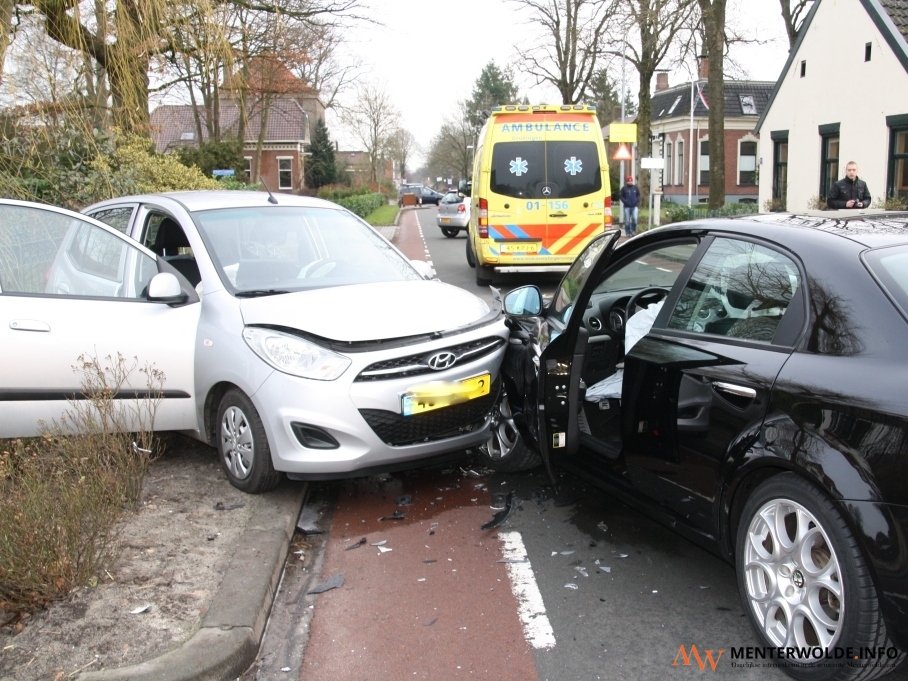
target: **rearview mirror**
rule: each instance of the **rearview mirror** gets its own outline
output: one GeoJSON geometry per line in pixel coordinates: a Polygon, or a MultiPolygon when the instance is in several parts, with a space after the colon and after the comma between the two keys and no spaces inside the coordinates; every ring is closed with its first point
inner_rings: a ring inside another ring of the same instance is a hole
{"type": "Polygon", "coordinates": [[[458,192],[470,198],[471,194],[472,182],[465,180],[460,180],[458,183],[458,192]]]}
{"type": "Polygon", "coordinates": [[[175,275],[169,272],[160,272],[151,279],[148,285],[148,290],[147,299],[150,301],[171,304],[187,302],[188,295],[183,291],[179,281],[175,275]]]}
{"type": "Polygon", "coordinates": [[[517,316],[536,316],[542,313],[542,295],[539,289],[535,286],[525,286],[513,290],[507,294],[504,300],[504,305],[506,313],[517,316]]]}

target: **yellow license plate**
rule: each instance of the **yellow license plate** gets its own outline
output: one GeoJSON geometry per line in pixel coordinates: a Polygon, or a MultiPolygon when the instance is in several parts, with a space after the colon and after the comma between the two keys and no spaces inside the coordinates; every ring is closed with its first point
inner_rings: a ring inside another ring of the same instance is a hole
{"type": "Polygon", "coordinates": [[[417,386],[401,396],[401,410],[403,415],[408,416],[429,411],[464,402],[481,397],[490,393],[491,383],[490,374],[486,373],[478,376],[454,382],[446,381],[437,381],[417,386]]]}
{"type": "Polygon", "coordinates": [[[502,244],[500,250],[504,253],[536,253],[538,250],[538,243],[532,242],[534,243],[508,243],[502,244]]]}
{"type": "Polygon", "coordinates": [[[450,223],[450,218],[442,218],[441,221],[443,223],[450,223]]]}

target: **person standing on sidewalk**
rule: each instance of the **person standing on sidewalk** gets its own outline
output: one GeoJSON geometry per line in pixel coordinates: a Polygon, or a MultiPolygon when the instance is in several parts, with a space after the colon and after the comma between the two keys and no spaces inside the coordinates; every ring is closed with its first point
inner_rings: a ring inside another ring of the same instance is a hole
{"type": "Polygon", "coordinates": [[[866,182],[857,177],[858,167],[854,161],[850,161],[845,166],[846,177],[833,184],[827,196],[827,205],[829,209],[862,208],[869,208],[872,199],[866,182]]]}
{"type": "Polygon", "coordinates": [[[633,181],[633,177],[629,175],[626,179],[626,184],[621,188],[619,196],[623,205],[625,229],[626,236],[636,235],[638,213],[638,209],[640,198],[640,191],[633,181]]]}

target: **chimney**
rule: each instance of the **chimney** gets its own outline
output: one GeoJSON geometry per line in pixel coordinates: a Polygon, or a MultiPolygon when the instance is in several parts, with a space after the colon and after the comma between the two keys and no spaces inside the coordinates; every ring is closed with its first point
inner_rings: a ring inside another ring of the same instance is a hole
{"type": "Polygon", "coordinates": [[[668,73],[662,72],[657,72],[657,80],[655,89],[657,93],[658,92],[665,90],[669,88],[668,73]]]}
{"type": "Polygon", "coordinates": [[[709,58],[705,55],[701,55],[699,58],[699,70],[698,77],[701,79],[708,79],[709,75],[709,58]]]}

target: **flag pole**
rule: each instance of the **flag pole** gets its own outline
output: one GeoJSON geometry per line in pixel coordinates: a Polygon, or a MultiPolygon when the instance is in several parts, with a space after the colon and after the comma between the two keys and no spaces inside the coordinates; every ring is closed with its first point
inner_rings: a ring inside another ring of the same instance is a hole
{"type": "Polygon", "coordinates": [[[690,115],[689,134],[688,164],[689,168],[688,181],[688,207],[692,208],[692,197],[694,177],[693,176],[693,159],[697,144],[694,140],[694,119],[695,97],[694,93],[695,85],[695,81],[692,77],[691,84],[690,115]]]}

